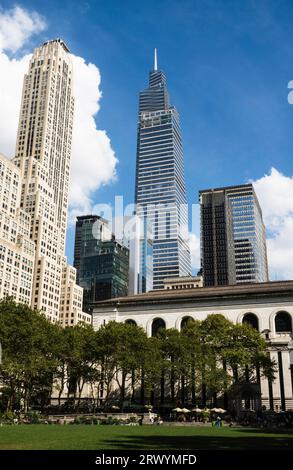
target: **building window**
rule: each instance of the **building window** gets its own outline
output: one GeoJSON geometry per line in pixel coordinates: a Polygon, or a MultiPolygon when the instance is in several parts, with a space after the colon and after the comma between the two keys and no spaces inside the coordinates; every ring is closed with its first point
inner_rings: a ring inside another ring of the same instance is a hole
{"type": "Polygon", "coordinates": [[[136,326],[137,325],[136,321],[135,321],[132,319],[128,319],[124,322],[127,324],[131,325],[135,325],[136,326]]]}
{"type": "Polygon", "coordinates": [[[152,323],[151,336],[153,337],[158,336],[158,335],[161,329],[166,329],[166,324],[164,320],[160,318],[155,318],[152,323]]]}
{"type": "Polygon", "coordinates": [[[244,315],[242,322],[243,324],[247,324],[251,326],[253,328],[257,330],[259,330],[259,326],[258,319],[256,315],[252,313],[248,313],[244,315]]]}
{"type": "Polygon", "coordinates": [[[186,316],[182,318],[181,323],[181,330],[185,328],[189,325],[194,322],[194,319],[193,318],[189,316],[186,316]]]}
{"type": "Polygon", "coordinates": [[[278,332],[292,332],[292,321],[291,317],[288,312],[283,311],[276,313],[275,322],[275,331],[278,332]]]}

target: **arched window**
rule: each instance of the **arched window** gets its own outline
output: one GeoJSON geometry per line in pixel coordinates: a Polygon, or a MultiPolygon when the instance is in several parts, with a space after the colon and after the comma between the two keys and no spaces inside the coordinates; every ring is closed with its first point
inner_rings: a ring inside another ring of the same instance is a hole
{"type": "Polygon", "coordinates": [[[186,316],[182,318],[181,323],[181,330],[188,326],[188,324],[192,323],[193,321],[194,323],[194,319],[193,318],[189,316],[186,316]]]}
{"type": "Polygon", "coordinates": [[[157,336],[160,330],[162,329],[166,329],[166,325],[164,320],[160,318],[157,318],[153,320],[152,324],[152,328],[151,333],[152,337],[157,336]]]}
{"type": "Polygon", "coordinates": [[[243,324],[245,323],[249,325],[253,328],[257,330],[259,330],[259,326],[258,319],[256,315],[252,313],[248,313],[244,315],[242,322],[243,324]]]}
{"type": "Polygon", "coordinates": [[[137,325],[136,321],[135,321],[132,319],[128,319],[124,322],[127,324],[131,325],[135,325],[136,326],[137,325]]]}
{"type": "Polygon", "coordinates": [[[288,312],[282,311],[281,311],[277,313],[275,317],[275,331],[278,332],[292,332],[292,321],[291,317],[288,312]]]}

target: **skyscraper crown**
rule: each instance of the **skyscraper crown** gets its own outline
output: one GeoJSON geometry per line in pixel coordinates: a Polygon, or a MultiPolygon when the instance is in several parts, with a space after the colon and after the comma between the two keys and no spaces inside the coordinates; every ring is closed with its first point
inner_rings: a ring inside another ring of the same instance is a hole
{"type": "Polygon", "coordinates": [[[154,54],[154,66],[152,71],[150,71],[149,78],[149,87],[152,88],[157,87],[166,86],[166,77],[163,71],[159,70],[158,69],[157,50],[155,47],[154,54]]]}
{"type": "Polygon", "coordinates": [[[149,76],[149,87],[140,93],[139,104],[139,113],[151,112],[169,109],[170,106],[168,93],[166,83],[166,77],[163,71],[157,69],[157,55],[155,49],[154,64],[154,68],[150,71],[149,76]]]}
{"type": "Polygon", "coordinates": [[[66,52],[70,52],[69,48],[67,46],[63,40],[59,38],[58,38],[44,42],[42,46],[45,46],[49,44],[56,43],[60,43],[60,45],[62,45],[66,52]]]}

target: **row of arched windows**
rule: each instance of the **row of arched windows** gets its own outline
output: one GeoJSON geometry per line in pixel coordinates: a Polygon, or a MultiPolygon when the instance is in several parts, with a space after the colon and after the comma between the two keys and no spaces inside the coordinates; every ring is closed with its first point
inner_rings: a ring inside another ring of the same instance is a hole
{"type": "MultiPolygon", "coordinates": [[[[292,320],[291,315],[285,311],[281,311],[276,314],[275,319],[275,330],[277,333],[286,332],[292,332],[292,320]]],[[[248,324],[253,328],[259,331],[259,323],[258,319],[256,315],[252,313],[247,313],[243,316],[242,323],[248,324]]],[[[155,318],[152,323],[151,332],[151,336],[157,336],[160,329],[166,329],[166,324],[164,320],[160,318],[155,318]]],[[[194,321],[193,317],[187,316],[182,318],[180,326],[181,330],[186,327],[188,323],[194,321]]],[[[129,319],[124,323],[136,325],[136,323],[133,319],[129,319]]]]}
{"type": "MultiPolygon", "coordinates": [[[[276,314],[275,319],[275,330],[277,333],[286,332],[292,332],[292,320],[291,316],[288,312],[284,311],[281,311],[276,314]]],[[[242,323],[250,324],[249,325],[257,330],[259,330],[259,324],[258,319],[256,315],[252,313],[248,313],[243,316],[242,323]]]]}

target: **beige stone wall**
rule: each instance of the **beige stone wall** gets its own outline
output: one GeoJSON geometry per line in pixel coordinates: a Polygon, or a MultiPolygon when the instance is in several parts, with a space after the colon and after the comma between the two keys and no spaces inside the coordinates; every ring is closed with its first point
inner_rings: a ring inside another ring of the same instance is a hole
{"type": "Polygon", "coordinates": [[[76,269],[70,265],[64,264],[62,271],[62,284],[61,291],[60,314],[60,321],[63,326],[73,326],[81,322],[85,322],[87,324],[91,324],[92,320],[92,316],[87,313],[82,311],[83,293],[83,289],[76,284],[76,269]]]}
{"type": "Polygon", "coordinates": [[[10,160],[0,154],[0,298],[7,296],[13,296],[19,302],[30,304],[33,281],[34,260],[35,248],[34,244],[30,239],[30,217],[20,207],[21,187],[21,177],[20,172],[10,160]]]}

